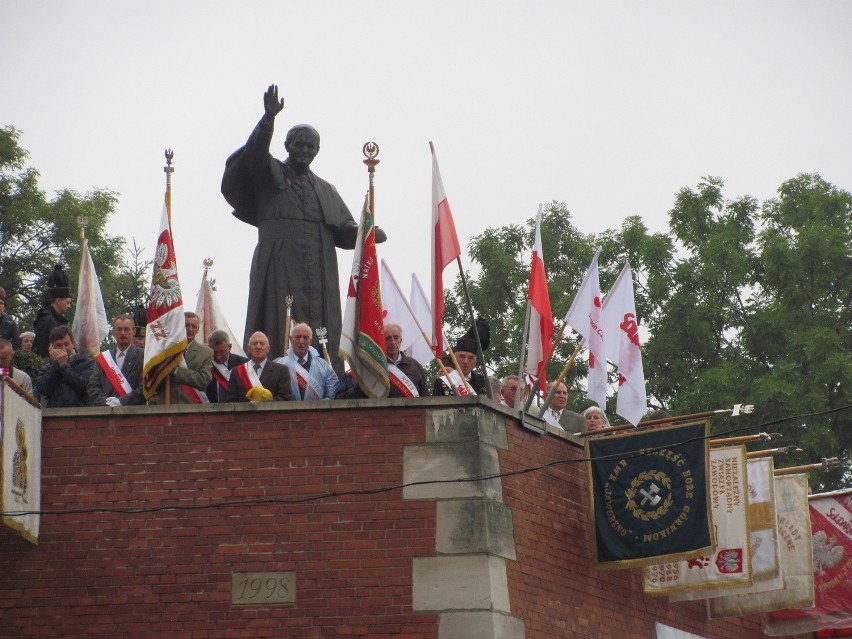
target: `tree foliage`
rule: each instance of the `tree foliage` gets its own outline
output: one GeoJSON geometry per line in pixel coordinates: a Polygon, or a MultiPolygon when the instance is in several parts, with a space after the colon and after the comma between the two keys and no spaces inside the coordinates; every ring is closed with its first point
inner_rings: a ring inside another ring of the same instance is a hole
{"type": "MultiPolygon", "coordinates": [[[[766,446],[796,445],[803,451],[777,462],[786,466],[840,456],[842,469],[812,475],[815,488],[837,487],[852,479],[852,427],[850,387],[852,362],[852,194],[832,186],[817,175],[802,174],[780,185],[777,197],[762,203],[749,196],[726,200],[721,179],[709,176],[677,193],[669,217],[669,233],[650,233],[639,216],[628,217],[620,227],[586,235],[574,227],[566,204],[549,202],[542,223],[543,252],[555,321],[559,327],[597,246],[601,247],[601,290],[606,293],[626,260],[633,268],[638,320],[643,332],[643,359],[650,405],[679,415],[752,403],[755,413],[740,418],[714,418],[714,432],[751,427],[784,435],[766,446]]],[[[491,322],[491,345],[485,357],[497,377],[518,372],[534,223],[532,217],[525,224],[490,228],[470,241],[469,254],[473,267],[467,276],[474,309],[491,322]]],[[[460,284],[447,294],[447,322],[458,335],[469,325],[460,284]]],[[[570,369],[571,407],[580,410],[591,403],[585,396],[586,363],[582,358],[570,369]]],[[[569,327],[548,369],[549,379],[557,376],[575,347],[577,336],[569,327]]],[[[607,412],[615,415],[614,383],[607,412]]]]}
{"type": "Polygon", "coordinates": [[[20,330],[30,330],[46,289],[45,281],[55,264],[61,264],[67,275],[75,297],[80,263],[79,218],[87,218],[86,235],[99,278],[108,317],[129,311],[138,303],[144,301],[146,293],[146,264],[136,246],[128,253],[124,238],[108,236],[105,231],[106,225],[117,204],[117,194],[109,190],[97,189],[83,195],[69,189],[61,190],[50,201],[38,185],[39,174],[34,168],[25,166],[27,154],[19,145],[20,132],[12,126],[0,128],[0,285],[7,291],[7,312],[18,320],[20,330]]]}

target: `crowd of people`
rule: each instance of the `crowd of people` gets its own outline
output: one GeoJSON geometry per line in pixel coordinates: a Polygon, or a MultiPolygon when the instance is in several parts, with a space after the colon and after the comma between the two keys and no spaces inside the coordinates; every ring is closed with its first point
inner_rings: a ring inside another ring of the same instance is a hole
{"type": "MultiPolygon", "coordinates": [[[[182,362],[147,401],[143,393],[144,331],[129,314],[117,315],[112,324],[113,347],[93,357],[77,352],[73,334],[65,315],[73,302],[64,275],[58,267],[52,276],[46,302],[35,320],[35,331],[18,334],[14,321],[5,314],[5,291],[0,287],[0,376],[7,376],[46,407],[125,406],[151,404],[189,404],[262,401],[299,401],[367,398],[352,375],[335,373],[329,361],[312,346],[313,332],[307,323],[296,323],[290,331],[287,355],[271,359],[269,337],[262,332],[252,333],[247,344],[247,358],[232,353],[231,337],[224,330],[213,331],[204,344],[197,340],[201,321],[195,313],[185,312],[185,327],[188,343],[182,362]]],[[[458,339],[453,350],[459,371],[450,360],[431,385],[424,367],[401,350],[403,339],[402,328],[395,324],[384,325],[384,336],[390,383],[389,397],[449,396],[455,394],[486,394],[490,384],[492,397],[501,404],[515,408],[519,388],[525,400],[527,389],[514,374],[498,380],[474,371],[478,361],[476,342],[470,334],[458,339]]],[[[609,423],[603,411],[595,405],[580,414],[566,409],[569,389],[562,382],[549,384],[548,391],[554,390],[551,405],[538,413],[541,419],[571,434],[608,427],[609,423]]]]}

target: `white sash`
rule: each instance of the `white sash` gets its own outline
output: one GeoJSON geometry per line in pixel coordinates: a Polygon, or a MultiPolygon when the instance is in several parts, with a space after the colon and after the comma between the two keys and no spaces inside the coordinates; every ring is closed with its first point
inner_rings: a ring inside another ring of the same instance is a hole
{"type": "MultiPolygon", "coordinates": [[[[209,400],[205,391],[196,389],[188,384],[180,383],[178,385],[190,399],[192,403],[201,404],[208,404],[209,400]]],[[[179,367],[188,368],[185,358],[181,360],[179,367]]]]}
{"type": "MultiPolygon", "coordinates": [[[[108,350],[101,353],[97,356],[98,362],[119,397],[122,397],[132,391],[131,385],[121,371],[110,351],[108,350]]],[[[125,352],[125,359],[128,355],[125,352]]]]}
{"type": "Polygon", "coordinates": [[[226,380],[229,380],[231,371],[227,367],[227,365],[223,363],[221,364],[214,361],[213,365],[222,375],[226,380]]]}
{"type": "MultiPolygon", "coordinates": [[[[454,395],[462,396],[477,395],[474,389],[473,391],[472,384],[469,390],[456,369],[449,369],[449,379],[445,376],[440,376],[439,378],[448,388],[452,390],[454,395]]],[[[468,385],[470,384],[468,380],[468,385]]]]}
{"type": "Polygon", "coordinates": [[[288,355],[277,359],[275,363],[280,363],[288,367],[291,371],[290,380],[294,400],[298,401],[301,397],[299,378],[305,383],[304,397],[304,401],[323,399],[324,391],[324,387],[316,378],[312,377],[309,371],[299,364],[297,359],[292,352],[288,355]]]}
{"type": "MultiPolygon", "coordinates": [[[[388,362],[388,373],[399,381],[400,385],[404,386],[410,393],[410,396],[415,397],[419,397],[419,393],[416,387],[407,375],[395,364],[389,361],[388,362]]],[[[392,385],[395,385],[392,380],[392,385]]]]}

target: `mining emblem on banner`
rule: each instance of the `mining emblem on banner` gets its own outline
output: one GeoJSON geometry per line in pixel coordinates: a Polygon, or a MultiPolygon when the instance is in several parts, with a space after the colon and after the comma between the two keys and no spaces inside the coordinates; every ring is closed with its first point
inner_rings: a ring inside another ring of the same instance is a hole
{"type": "Polygon", "coordinates": [[[596,438],[586,438],[585,453],[591,461],[587,463],[588,481],[599,569],[616,569],[643,566],[666,561],[684,560],[709,555],[715,548],[715,540],[709,516],[709,499],[707,484],[709,422],[705,421],[661,429],[596,438]]]}

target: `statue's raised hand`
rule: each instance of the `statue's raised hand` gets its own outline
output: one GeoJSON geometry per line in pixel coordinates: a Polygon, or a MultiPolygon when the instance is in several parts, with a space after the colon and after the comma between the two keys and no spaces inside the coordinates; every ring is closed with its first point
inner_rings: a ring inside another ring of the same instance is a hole
{"type": "Polygon", "coordinates": [[[278,93],[278,89],[277,85],[270,85],[264,94],[264,103],[265,113],[268,117],[273,118],[284,109],[284,100],[283,98],[279,100],[278,93]]]}

